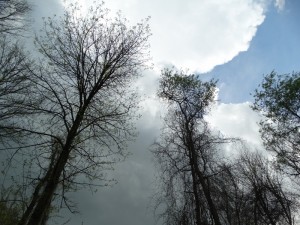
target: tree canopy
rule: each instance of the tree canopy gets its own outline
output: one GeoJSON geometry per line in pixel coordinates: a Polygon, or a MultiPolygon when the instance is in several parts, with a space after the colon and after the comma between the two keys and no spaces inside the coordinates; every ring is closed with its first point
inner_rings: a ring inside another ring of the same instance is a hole
{"type": "Polygon", "coordinates": [[[265,77],[259,89],[254,92],[255,101],[252,108],[261,113],[264,117],[260,124],[261,128],[260,130],[262,139],[267,150],[275,152],[278,160],[279,165],[284,165],[290,175],[300,176],[300,157],[299,159],[300,145],[300,74],[295,72],[295,73],[283,75],[279,75],[274,71],[265,77]]]}

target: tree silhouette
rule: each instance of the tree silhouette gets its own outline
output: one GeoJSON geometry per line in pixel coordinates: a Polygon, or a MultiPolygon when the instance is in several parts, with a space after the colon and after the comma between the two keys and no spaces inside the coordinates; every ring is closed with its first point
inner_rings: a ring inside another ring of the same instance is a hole
{"type": "Polygon", "coordinates": [[[146,67],[148,59],[148,46],[149,28],[146,20],[132,27],[128,27],[126,20],[119,15],[115,19],[110,19],[107,11],[101,4],[90,9],[86,17],[79,17],[80,8],[74,6],[66,10],[64,15],[61,19],[50,18],[46,21],[42,35],[36,38],[35,42],[40,54],[40,59],[35,66],[30,68],[30,81],[32,85],[27,89],[28,95],[20,93],[3,99],[3,104],[7,106],[6,110],[17,111],[22,109],[23,113],[15,114],[2,121],[1,129],[17,137],[19,142],[15,142],[13,146],[17,152],[21,149],[28,154],[33,164],[35,174],[31,177],[33,188],[29,203],[19,223],[23,225],[38,225],[43,224],[47,221],[52,203],[56,196],[60,194],[62,202],[71,210],[65,193],[69,190],[91,185],[94,179],[104,180],[103,170],[112,168],[114,163],[126,156],[125,150],[127,141],[131,140],[135,132],[132,120],[137,117],[135,112],[137,103],[135,90],[130,87],[131,82],[140,75],[141,69],[146,67]],[[23,145],[18,144],[22,140],[23,145]]]}

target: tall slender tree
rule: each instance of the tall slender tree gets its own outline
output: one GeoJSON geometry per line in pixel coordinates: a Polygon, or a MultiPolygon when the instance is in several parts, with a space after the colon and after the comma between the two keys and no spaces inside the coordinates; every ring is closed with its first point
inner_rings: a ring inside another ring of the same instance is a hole
{"type": "Polygon", "coordinates": [[[91,8],[85,17],[80,16],[80,8],[74,6],[66,10],[64,15],[61,19],[51,18],[45,22],[42,36],[37,36],[35,42],[40,54],[40,59],[35,68],[30,70],[30,80],[32,84],[27,95],[14,95],[9,98],[4,99],[3,104],[7,106],[7,110],[17,110],[22,109],[27,114],[15,114],[2,122],[1,129],[11,133],[28,144],[21,146],[15,142],[13,147],[18,150],[27,151],[33,164],[35,174],[32,174],[33,191],[26,209],[19,223],[21,225],[41,225],[46,223],[55,196],[60,193],[62,201],[68,206],[65,193],[70,188],[77,188],[83,185],[91,185],[94,179],[104,180],[103,170],[111,168],[114,162],[126,156],[126,142],[132,139],[135,132],[132,120],[137,116],[136,111],[137,104],[135,91],[130,87],[131,82],[141,74],[141,69],[145,68],[149,58],[148,47],[149,27],[146,20],[132,27],[128,26],[126,20],[119,15],[115,19],[110,19],[107,11],[101,4],[91,8]]]}
{"type": "MultiPolygon", "coordinates": [[[[179,221],[176,217],[177,222],[173,221],[166,224],[212,224],[221,225],[221,220],[217,210],[216,203],[213,198],[212,194],[211,177],[215,172],[215,155],[216,145],[226,141],[212,135],[208,128],[206,123],[203,118],[208,111],[215,98],[216,81],[201,82],[197,76],[193,75],[186,75],[181,72],[174,72],[170,70],[163,71],[158,95],[168,102],[169,110],[168,114],[165,119],[166,128],[160,140],[156,143],[154,152],[161,165],[163,173],[162,177],[166,177],[168,188],[164,194],[167,198],[172,197],[172,190],[178,190],[184,201],[172,200],[176,207],[180,207],[179,221]],[[187,201],[193,203],[186,212],[186,205],[187,201]],[[186,219],[189,214],[194,216],[192,218],[186,219]]],[[[165,221],[169,221],[170,212],[165,212],[165,221]]]]}
{"type": "Polygon", "coordinates": [[[171,70],[164,70],[160,83],[159,96],[168,102],[168,112],[165,118],[165,127],[159,139],[154,145],[153,151],[160,167],[160,180],[161,184],[157,205],[163,208],[161,215],[166,225],[176,224],[181,225],[203,224],[208,225],[249,225],[280,224],[293,225],[297,204],[296,195],[289,191],[284,184],[284,177],[274,169],[268,161],[258,154],[245,153],[239,158],[227,160],[222,153],[225,144],[235,142],[245,149],[245,146],[239,139],[225,138],[215,132],[212,132],[204,119],[204,115],[208,113],[210,106],[215,98],[215,81],[201,82],[197,76],[185,74],[181,72],[175,72],[171,70]]]}

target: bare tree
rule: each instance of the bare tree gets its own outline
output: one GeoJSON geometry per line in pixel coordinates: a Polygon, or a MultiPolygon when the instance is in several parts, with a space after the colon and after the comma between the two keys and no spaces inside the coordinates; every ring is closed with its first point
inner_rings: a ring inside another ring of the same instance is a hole
{"type": "Polygon", "coordinates": [[[1,175],[1,189],[0,191],[1,205],[7,211],[3,210],[6,215],[1,215],[1,224],[11,223],[14,224],[19,220],[22,209],[25,203],[23,192],[24,191],[23,187],[25,183],[19,184],[21,183],[16,182],[13,172],[8,170],[15,166],[13,163],[13,159],[16,151],[10,151],[12,142],[16,141],[20,138],[15,136],[11,130],[5,129],[5,125],[8,119],[14,116],[21,115],[25,116],[25,111],[21,108],[12,108],[14,103],[11,99],[19,99],[19,102],[23,100],[22,96],[29,95],[29,88],[31,84],[28,78],[29,73],[32,62],[29,56],[20,45],[21,38],[26,30],[29,20],[27,19],[30,8],[29,4],[25,1],[11,0],[13,1],[1,1],[0,4],[0,125],[0,141],[1,175]]]}
{"type": "Polygon", "coordinates": [[[218,134],[211,131],[204,119],[204,115],[208,112],[210,105],[214,100],[215,81],[202,82],[195,76],[169,70],[164,70],[160,83],[159,96],[166,100],[169,108],[165,121],[165,127],[159,139],[154,145],[153,151],[160,168],[160,187],[157,197],[157,206],[162,210],[161,217],[167,225],[175,224],[182,225],[201,224],[210,225],[243,225],[283,224],[290,225],[294,224],[294,216],[297,202],[293,193],[288,191],[283,185],[284,177],[271,168],[270,163],[259,155],[244,154],[240,159],[227,160],[222,153],[225,144],[231,143],[231,145],[240,143],[242,147],[246,147],[239,139],[225,138],[218,134]]]}
{"type": "Polygon", "coordinates": [[[26,0],[2,0],[4,1],[0,1],[0,33],[3,34],[7,34],[20,35],[20,31],[24,31],[26,29],[24,29],[28,23],[28,12],[32,9],[26,0]]]}
{"type": "Polygon", "coordinates": [[[257,154],[253,155],[249,154],[244,154],[241,158],[240,171],[243,181],[244,189],[248,191],[249,199],[249,206],[251,205],[255,224],[285,224],[290,225],[294,224],[294,214],[297,207],[297,195],[287,191],[286,187],[284,187],[284,177],[275,171],[271,166],[271,162],[266,160],[262,156],[257,154]]]}
{"type": "Polygon", "coordinates": [[[35,42],[41,56],[37,66],[30,71],[30,80],[32,84],[29,95],[15,96],[5,100],[10,110],[23,109],[27,115],[16,115],[4,121],[2,128],[16,135],[28,144],[21,146],[15,143],[14,148],[26,152],[34,163],[34,172],[31,178],[31,183],[34,187],[26,210],[19,224],[25,225],[36,225],[45,224],[48,218],[51,205],[56,196],[61,196],[62,203],[69,207],[65,191],[91,185],[94,179],[104,180],[104,170],[112,168],[114,163],[127,155],[125,150],[127,141],[131,140],[135,133],[132,119],[137,117],[136,111],[137,103],[135,90],[130,87],[131,82],[140,75],[142,69],[148,60],[148,46],[149,28],[146,20],[132,27],[127,27],[127,21],[119,15],[114,19],[108,18],[108,11],[100,5],[90,9],[86,17],[79,17],[79,9],[75,6],[66,11],[63,18],[45,20],[44,34],[36,38],[35,42]]]}
{"type": "MultiPolygon", "coordinates": [[[[18,43],[14,43],[8,40],[8,36],[0,39],[0,105],[1,109],[0,116],[0,120],[4,120],[10,117],[15,112],[9,111],[9,107],[6,108],[7,101],[6,100],[11,97],[20,94],[20,95],[25,93],[27,88],[30,86],[30,82],[28,78],[28,74],[31,61],[28,58],[24,51],[19,47],[18,43]]],[[[21,109],[18,110],[21,111],[21,109]]]]}
{"type": "MultiPolygon", "coordinates": [[[[6,129],[7,123],[11,118],[19,116],[26,116],[29,114],[22,107],[18,108],[15,107],[15,103],[24,101],[23,96],[31,95],[30,90],[31,83],[28,77],[31,65],[31,60],[29,60],[23,49],[19,47],[18,43],[14,43],[8,40],[9,37],[0,37],[0,147],[0,153],[1,163],[0,170],[3,176],[1,176],[1,182],[0,186],[1,192],[6,189],[10,189],[18,192],[18,195],[11,194],[12,191],[8,192],[11,193],[2,201],[7,200],[9,205],[16,203],[12,207],[21,209],[25,202],[24,201],[21,190],[26,183],[17,183],[13,172],[15,165],[16,167],[14,158],[19,149],[12,149],[13,143],[19,143],[19,146],[22,146],[22,141],[19,135],[16,134],[14,130],[6,129]],[[18,101],[10,101],[15,98],[18,101]]],[[[17,162],[16,164],[22,164],[24,163],[17,162]]],[[[14,220],[18,218],[16,214],[14,220]]],[[[0,193],[0,198],[2,197],[2,193],[0,193]]],[[[25,177],[21,178],[25,180],[25,177]]]]}
{"type": "Polygon", "coordinates": [[[290,189],[286,177],[277,171],[272,167],[272,163],[266,159],[261,155],[257,153],[250,153],[244,152],[239,159],[235,161],[235,164],[230,166],[226,165],[222,165],[222,172],[218,174],[217,179],[215,182],[220,188],[219,199],[218,207],[224,210],[219,210],[220,213],[225,220],[225,224],[239,225],[246,224],[264,225],[265,224],[281,224],[290,225],[295,224],[294,218],[297,212],[298,202],[297,197],[298,195],[290,189]]]}
{"type": "MultiPolygon", "coordinates": [[[[18,38],[20,29],[25,30],[25,19],[30,9],[29,5],[26,1],[14,0],[11,1],[1,1],[0,4],[0,121],[10,117],[13,113],[17,113],[17,111],[11,111],[5,102],[5,99],[11,98],[13,95],[24,94],[30,83],[28,78],[28,73],[31,62],[28,56],[22,47],[20,47],[19,41],[15,40],[16,35],[18,38]]],[[[21,112],[21,109],[17,110],[21,112]]]]}
{"type": "MultiPolygon", "coordinates": [[[[160,164],[164,175],[162,177],[167,179],[162,182],[167,182],[166,192],[162,194],[167,198],[172,197],[168,191],[173,189],[178,190],[184,201],[176,199],[171,201],[180,202],[181,220],[176,219],[179,224],[212,224],[221,225],[220,217],[217,210],[216,203],[213,198],[212,193],[211,177],[216,173],[216,153],[219,144],[230,141],[216,136],[212,135],[203,118],[210,108],[210,104],[214,101],[216,82],[212,81],[208,82],[201,82],[196,75],[186,75],[181,72],[174,72],[171,70],[164,70],[162,76],[160,83],[159,96],[164,99],[169,103],[169,111],[165,120],[166,128],[161,138],[155,145],[154,153],[160,164]],[[189,214],[194,216],[189,218],[188,223],[184,216],[187,216],[186,203],[191,201],[193,206],[189,206],[189,214]]],[[[166,222],[170,213],[166,211],[166,222]]]]}

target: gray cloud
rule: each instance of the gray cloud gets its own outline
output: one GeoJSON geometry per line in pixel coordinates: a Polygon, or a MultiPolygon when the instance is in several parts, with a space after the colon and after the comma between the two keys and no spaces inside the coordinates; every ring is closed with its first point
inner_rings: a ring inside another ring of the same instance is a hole
{"type": "Polygon", "coordinates": [[[78,208],[81,214],[75,215],[71,215],[64,210],[64,219],[53,218],[51,224],[55,224],[55,220],[59,224],[69,218],[71,218],[69,224],[76,225],[86,224],[89,225],[108,224],[119,225],[154,225],[156,221],[153,214],[153,209],[151,206],[151,197],[155,190],[155,182],[154,184],[155,170],[151,153],[148,148],[154,141],[160,129],[159,116],[157,115],[144,114],[138,124],[138,128],[140,133],[136,141],[130,145],[128,149],[132,154],[126,160],[117,164],[114,171],[108,172],[108,175],[116,179],[119,182],[111,187],[99,188],[97,192],[92,194],[89,190],[82,190],[72,194],[74,201],[78,203],[78,208]],[[147,120],[147,127],[145,127],[145,120],[147,120]]]}

